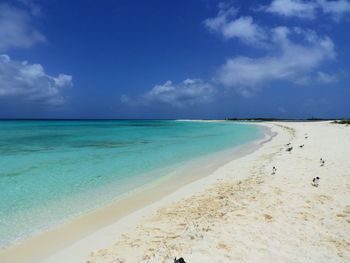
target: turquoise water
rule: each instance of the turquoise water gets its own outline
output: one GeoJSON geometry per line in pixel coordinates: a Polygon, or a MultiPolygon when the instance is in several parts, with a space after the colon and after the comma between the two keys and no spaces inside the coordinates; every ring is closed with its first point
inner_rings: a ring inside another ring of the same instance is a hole
{"type": "Polygon", "coordinates": [[[3,246],[85,212],[106,204],[131,190],[156,180],[161,175],[151,172],[176,163],[181,163],[203,155],[230,148],[255,140],[263,135],[263,131],[255,126],[230,123],[216,123],[173,121],[127,121],[0,121],[0,245],[3,246]]]}

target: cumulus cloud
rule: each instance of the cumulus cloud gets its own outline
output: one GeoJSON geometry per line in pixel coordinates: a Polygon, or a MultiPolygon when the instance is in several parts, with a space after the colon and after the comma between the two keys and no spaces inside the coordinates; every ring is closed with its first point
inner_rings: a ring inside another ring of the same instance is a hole
{"type": "Polygon", "coordinates": [[[72,86],[72,76],[64,74],[60,74],[56,77],[48,75],[40,64],[31,64],[26,61],[20,61],[12,60],[8,55],[0,55],[0,98],[19,98],[30,101],[35,101],[53,105],[61,105],[64,101],[62,94],[62,89],[66,87],[72,86]]]}
{"type": "MultiPolygon", "coordinates": [[[[26,61],[21,61],[13,60],[7,55],[0,55],[0,98],[8,98],[19,99],[38,102],[50,105],[59,105],[63,103],[64,99],[62,95],[62,89],[66,87],[72,86],[72,76],[64,74],[60,74],[57,76],[51,76],[47,74],[41,64],[31,64],[26,61]]],[[[40,7],[31,1],[27,0],[22,0],[17,2],[17,6],[6,4],[0,4],[0,51],[5,51],[16,48],[29,48],[38,43],[46,41],[46,37],[34,27],[34,18],[40,15],[40,7]],[[16,7],[21,6],[22,8],[16,7]]]]}
{"type": "Polygon", "coordinates": [[[227,87],[236,89],[242,95],[248,97],[254,95],[257,90],[269,82],[278,80],[289,81],[298,84],[305,84],[306,82],[314,72],[322,63],[335,57],[334,45],[331,39],[327,36],[321,37],[317,35],[314,31],[297,28],[292,30],[286,27],[276,27],[271,32],[271,38],[277,51],[262,57],[254,58],[243,56],[228,59],[224,65],[218,70],[217,81],[227,87]],[[291,40],[292,36],[303,37],[302,43],[291,40]]]}
{"type": "Polygon", "coordinates": [[[228,21],[229,20],[236,16],[238,9],[223,3],[220,3],[218,6],[218,13],[216,17],[206,19],[204,22],[205,25],[210,29],[214,31],[217,31],[221,29],[228,21]]]}
{"type": "Polygon", "coordinates": [[[294,16],[304,18],[313,18],[315,17],[316,9],[317,6],[315,2],[311,1],[295,0],[273,0],[270,5],[265,8],[265,11],[272,13],[275,13],[284,16],[289,17],[294,16]]]}
{"type": "Polygon", "coordinates": [[[35,44],[46,40],[43,34],[34,28],[33,23],[32,15],[24,9],[20,9],[6,4],[0,4],[0,51],[5,51],[11,48],[27,48],[31,47],[35,44]]]}
{"type": "Polygon", "coordinates": [[[327,14],[330,14],[335,20],[339,20],[345,16],[345,15],[350,14],[350,2],[347,0],[330,1],[324,0],[318,0],[317,2],[322,9],[323,12],[327,14]]]}
{"type": "Polygon", "coordinates": [[[254,22],[252,16],[241,16],[237,18],[236,17],[238,10],[232,7],[220,4],[218,13],[216,17],[205,19],[204,24],[211,32],[219,34],[225,39],[237,38],[246,43],[253,43],[255,44],[261,42],[266,38],[264,30],[254,22]]]}
{"type": "Polygon", "coordinates": [[[216,91],[215,87],[211,84],[203,81],[199,79],[187,79],[182,82],[178,84],[173,84],[173,82],[169,80],[163,84],[154,86],[153,88],[141,96],[135,100],[133,100],[124,94],[121,98],[121,102],[137,105],[162,104],[170,105],[178,108],[211,102],[215,95],[216,91]]]}
{"type": "Polygon", "coordinates": [[[344,17],[345,15],[350,13],[350,2],[347,0],[313,0],[309,1],[301,0],[273,0],[270,5],[260,8],[267,12],[274,13],[282,16],[289,17],[295,17],[312,19],[316,18],[318,12],[330,15],[333,19],[338,20],[344,17]]]}
{"type": "MultiPolygon", "coordinates": [[[[257,91],[277,81],[282,81],[300,85],[308,85],[314,83],[330,83],[336,81],[337,76],[320,71],[320,67],[326,62],[335,59],[336,55],[334,44],[331,38],[327,36],[321,36],[312,30],[297,27],[291,28],[283,26],[273,27],[263,27],[255,23],[251,16],[238,16],[238,9],[221,3],[216,16],[204,20],[204,25],[209,31],[220,35],[225,39],[238,39],[255,48],[267,47],[265,55],[257,57],[245,56],[238,56],[227,59],[225,63],[219,67],[216,74],[211,82],[205,82],[199,79],[188,79],[178,84],[168,81],[161,85],[157,85],[138,98],[133,99],[125,95],[121,97],[121,102],[136,105],[146,105],[154,103],[168,104],[177,107],[182,107],[212,101],[219,91],[218,87],[224,87],[235,90],[241,95],[247,97],[255,95],[257,91]]],[[[307,2],[300,0],[274,0],[270,6],[263,9],[269,12],[278,12],[286,16],[297,16],[305,18],[314,18],[322,0],[307,2]],[[282,6],[285,2],[288,6],[282,6]]]]}

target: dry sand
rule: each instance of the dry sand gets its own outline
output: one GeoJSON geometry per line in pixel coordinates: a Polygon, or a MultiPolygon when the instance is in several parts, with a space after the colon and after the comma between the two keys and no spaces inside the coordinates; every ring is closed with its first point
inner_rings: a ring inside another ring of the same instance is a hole
{"type": "Polygon", "coordinates": [[[151,205],[145,207],[82,239],[45,259],[46,262],[171,262],[175,256],[184,258],[187,263],[206,262],[350,262],[350,127],[324,122],[308,122],[290,123],[263,123],[279,133],[272,140],[253,153],[232,161],[218,169],[209,176],[189,184],[151,205]],[[318,188],[311,185],[312,177],[321,177],[318,188]],[[291,153],[286,152],[288,142],[293,148],[291,153]],[[326,160],[325,166],[320,166],[320,157],[326,160]],[[271,174],[273,165],[278,169],[275,175],[271,174]],[[304,143],[304,148],[298,147],[304,143]]]}

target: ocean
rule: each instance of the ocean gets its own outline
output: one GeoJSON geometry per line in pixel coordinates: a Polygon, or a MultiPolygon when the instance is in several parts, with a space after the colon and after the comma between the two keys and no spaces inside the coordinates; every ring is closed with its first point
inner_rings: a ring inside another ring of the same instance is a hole
{"type": "Polygon", "coordinates": [[[256,125],[242,124],[231,122],[202,122],[163,120],[103,120],[98,121],[0,121],[0,246],[3,247],[93,210],[106,205],[133,190],[153,182],[163,176],[167,166],[174,169],[196,158],[240,146],[263,137],[264,131],[256,125]]]}

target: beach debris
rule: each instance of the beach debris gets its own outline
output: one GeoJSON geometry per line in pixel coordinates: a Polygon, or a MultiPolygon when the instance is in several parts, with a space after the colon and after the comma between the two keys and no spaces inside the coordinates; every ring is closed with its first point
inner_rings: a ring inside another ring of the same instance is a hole
{"type": "Polygon", "coordinates": [[[299,146],[299,148],[303,148],[304,146],[304,144],[303,144],[299,146]]]}
{"type": "Polygon", "coordinates": [[[314,177],[316,178],[313,178],[312,182],[312,186],[317,187],[318,187],[320,178],[318,177],[314,177]]]}
{"type": "Polygon", "coordinates": [[[274,175],[275,174],[277,170],[275,166],[273,166],[272,171],[272,175],[274,175]]]}
{"type": "Polygon", "coordinates": [[[263,216],[264,216],[265,221],[270,222],[271,221],[273,217],[272,216],[268,214],[264,214],[263,216]]]}
{"type": "Polygon", "coordinates": [[[288,144],[285,145],[287,146],[292,145],[290,144],[292,143],[288,143],[288,144]]]}
{"type": "Polygon", "coordinates": [[[305,136],[305,139],[308,139],[308,136],[305,136]]]}
{"type": "Polygon", "coordinates": [[[185,261],[182,257],[178,259],[175,257],[174,259],[174,263],[187,263],[185,261]]]}
{"type": "Polygon", "coordinates": [[[294,147],[289,147],[285,150],[290,153],[291,153],[291,152],[293,148],[294,147]]]}

